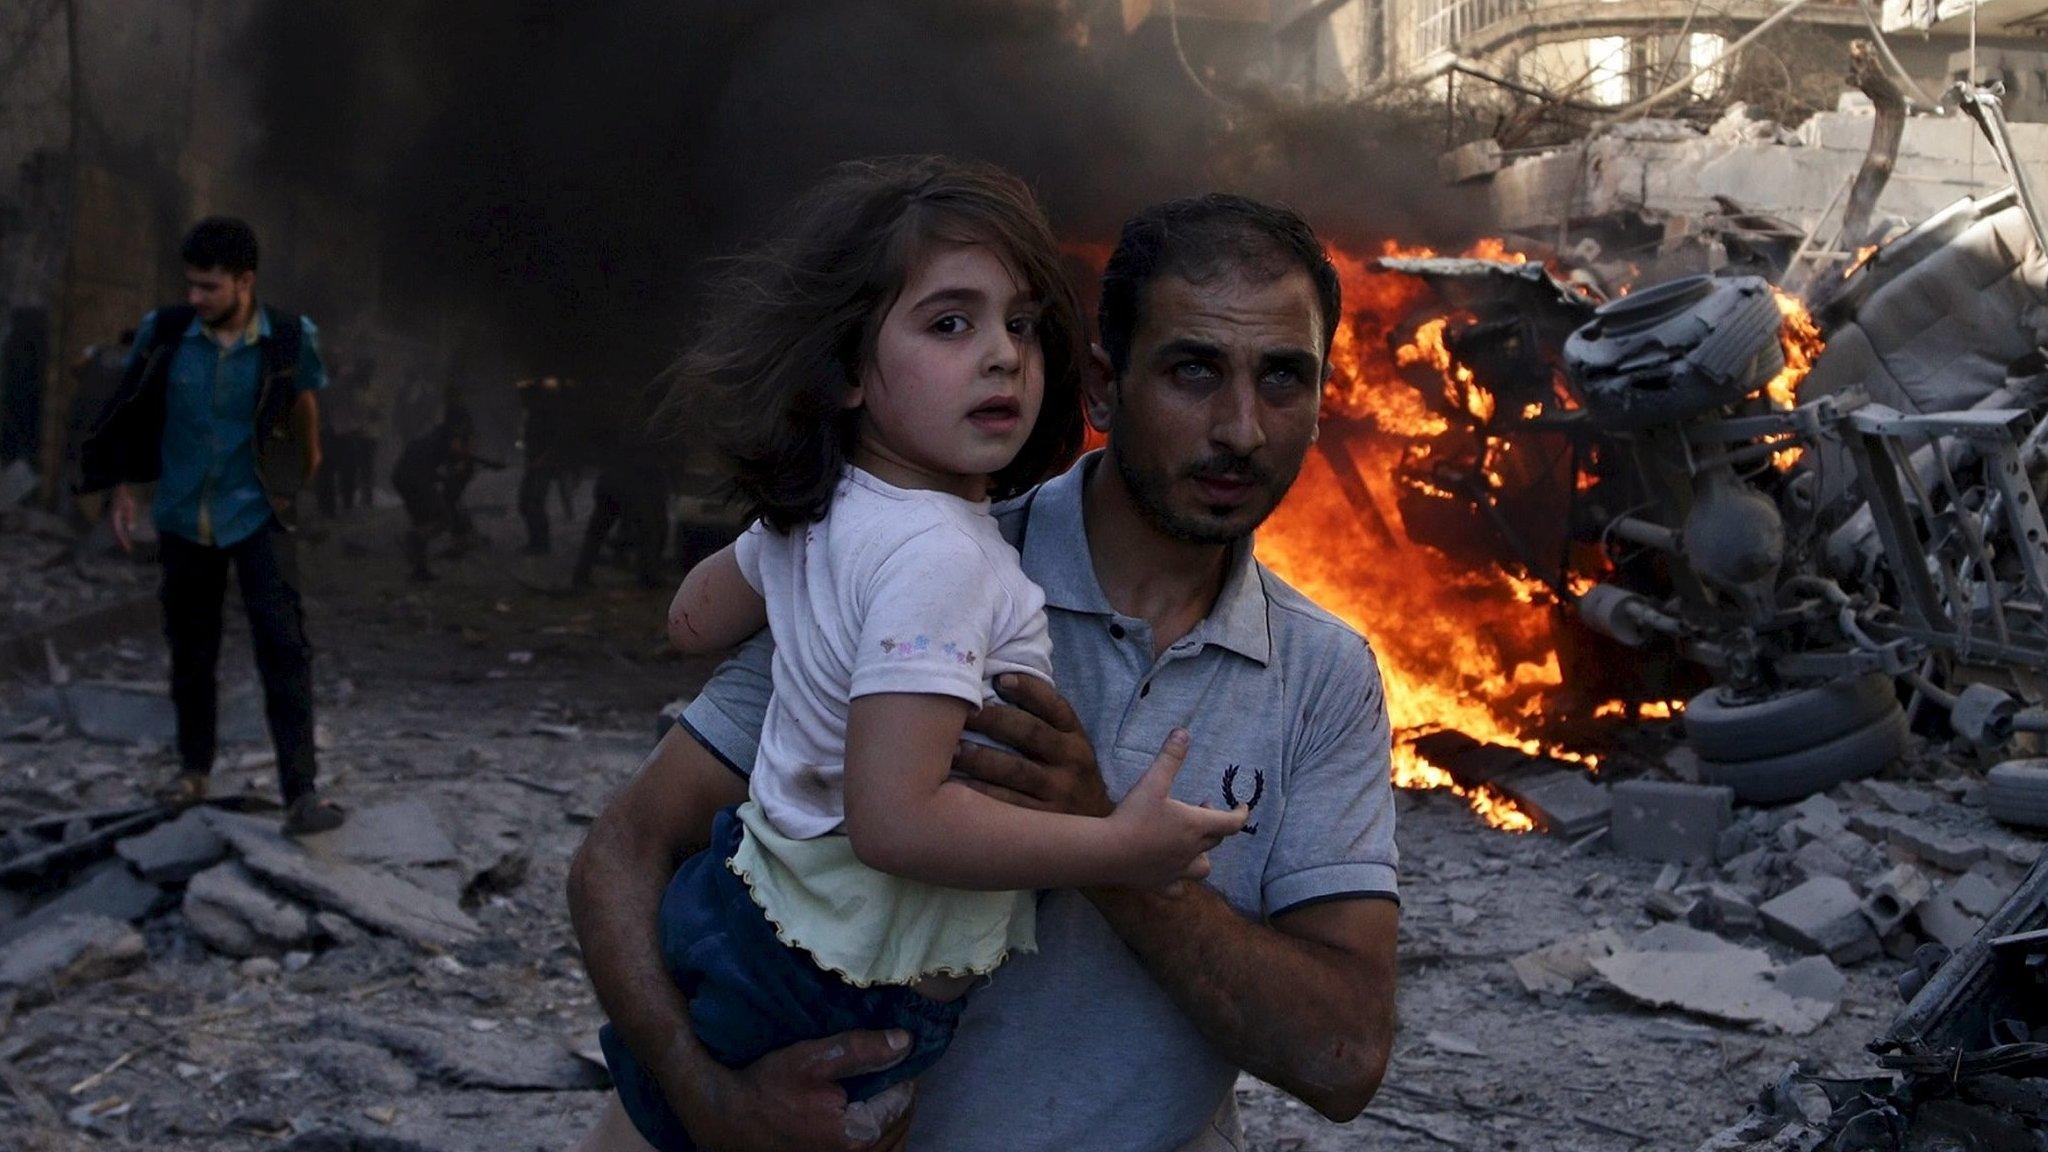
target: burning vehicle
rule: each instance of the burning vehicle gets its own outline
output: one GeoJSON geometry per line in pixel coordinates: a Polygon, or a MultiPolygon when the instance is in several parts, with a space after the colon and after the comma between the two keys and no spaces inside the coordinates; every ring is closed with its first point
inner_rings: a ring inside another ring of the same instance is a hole
{"type": "MultiPolygon", "coordinates": [[[[1261,553],[1325,603],[1398,624],[1369,629],[1396,686],[1415,710],[1396,764],[1397,783],[1455,784],[1501,827],[1528,827],[1486,786],[1442,778],[1425,740],[1437,728],[1580,764],[1606,717],[1679,715],[1704,779],[1753,804],[1789,801],[1879,769],[1900,754],[1915,723],[1993,750],[2048,730],[2048,532],[2039,507],[2048,487],[2048,225],[2022,174],[2008,191],[1955,204],[1793,295],[1764,275],[1693,275],[1646,285],[1609,284],[1591,270],[1529,260],[1489,242],[1456,259],[1391,247],[1373,260],[1338,260],[1355,313],[1338,335],[1315,511],[1278,516],[1261,553]],[[1376,551],[1378,574],[1345,573],[1326,526],[1348,515],[1376,551]],[[1463,630],[1436,623],[1466,587],[1463,630]],[[1436,614],[1400,611],[1422,585],[1436,614]]],[[[1992,91],[1958,93],[2015,174],[1992,91]]],[[[1796,245],[1784,243],[1764,271],[1783,273],[1796,245]]],[[[2043,807],[2023,786],[2020,809],[2043,807]]]]}

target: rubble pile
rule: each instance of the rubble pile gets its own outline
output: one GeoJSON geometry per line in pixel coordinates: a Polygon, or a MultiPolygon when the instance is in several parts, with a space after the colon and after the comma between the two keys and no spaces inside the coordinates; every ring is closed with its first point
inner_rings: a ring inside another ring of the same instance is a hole
{"type": "Polygon", "coordinates": [[[477,941],[480,927],[464,909],[490,893],[518,886],[525,874],[529,858],[510,836],[476,839],[459,849],[424,801],[403,800],[368,808],[337,832],[295,841],[280,835],[273,821],[222,808],[200,807],[177,813],[162,807],[120,809],[48,819],[11,829],[0,837],[0,885],[8,885],[9,910],[0,919],[0,989],[45,1000],[70,984],[111,974],[144,954],[135,926],[164,912],[182,917],[183,929],[217,953],[237,959],[278,958],[301,966],[323,947],[380,934],[438,951],[477,941]],[[31,902],[20,890],[31,885],[47,893],[31,902]]]}
{"type": "Polygon", "coordinates": [[[1795,1065],[1762,1092],[1742,1120],[1701,1144],[1700,1152],[1868,1152],[1913,1148],[2036,1149],[2048,1144],[2048,1043],[2040,1038],[2048,1035],[2048,856],[2043,856],[2013,892],[1996,903],[1974,935],[1954,950],[1931,944],[1899,978],[1898,989],[1909,1003],[1870,1046],[1876,1069],[1833,1073],[1795,1065]]]}

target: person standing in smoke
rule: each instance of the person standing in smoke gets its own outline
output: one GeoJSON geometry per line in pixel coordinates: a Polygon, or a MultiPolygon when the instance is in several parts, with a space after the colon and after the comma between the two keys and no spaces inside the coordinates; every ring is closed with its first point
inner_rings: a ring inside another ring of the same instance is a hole
{"type": "Polygon", "coordinates": [[[614,424],[619,429],[600,466],[593,493],[593,505],[571,582],[573,589],[588,589],[600,553],[615,527],[623,526],[627,548],[633,556],[637,584],[646,590],[663,586],[661,563],[668,533],[668,483],[665,458],[647,428],[648,413],[634,410],[614,424]]]}
{"type": "Polygon", "coordinates": [[[552,550],[547,498],[551,488],[562,492],[565,520],[569,515],[567,493],[569,469],[568,401],[570,381],[551,376],[519,381],[516,385],[524,412],[523,446],[524,468],[518,493],[518,509],[527,530],[526,555],[545,556],[552,550]]]}
{"type": "Polygon", "coordinates": [[[318,392],[327,382],[311,320],[255,303],[258,238],[244,221],[216,216],[196,224],[182,244],[188,302],[158,309],[143,318],[120,385],[81,452],[81,491],[115,490],[109,514],[117,541],[128,550],[139,507],[134,485],[157,483],[152,512],[160,536],[161,584],[181,771],[165,791],[168,802],[191,805],[205,799],[216,746],[218,661],[228,572],[233,568],[249,621],[286,808],[285,830],[294,835],[332,830],[345,815],[317,792],[310,646],[305,633],[292,523],[294,499],[320,467],[318,392]]]}
{"type": "Polygon", "coordinates": [[[405,507],[409,523],[405,538],[405,550],[413,581],[424,582],[436,579],[427,562],[431,542],[444,532],[457,531],[461,518],[457,502],[479,463],[474,453],[474,421],[465,405],[451,399],[440,422],[427,433],[407,443],[392,474],[392,483],[405,507]]]}
{"type": "Polygon", "coordinates": [[[316,501],[323,516],[332,519],[342,511],[353,510],[359,493],[367,487],[368,449],[366,392],[369,372],[360,362],[335,371],[337,387],[327,403],[322,433],[324,467],[315,482],[316,501]]]}

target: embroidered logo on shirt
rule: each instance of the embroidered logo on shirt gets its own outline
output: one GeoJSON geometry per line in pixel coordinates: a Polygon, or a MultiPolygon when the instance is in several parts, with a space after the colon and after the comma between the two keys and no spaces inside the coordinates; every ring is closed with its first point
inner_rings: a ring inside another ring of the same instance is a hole
{"type": "Polygon", "coordinates": [[[973,649],[962,649],[954,642],[944,642],[934,654],[929,636],[920,634],[907,641],[891,637],[879,641],[879,646],[886,657],[899,660],[910,660],[930,658],[936,655],[962,665],[972,666],[979,657],[973,649]]]}
{"type": "Polygon", "coordinates": [[[879,642],[884,655],[895,659],[914,659],[921,658],[929,654],[929,638],[921,634],[908,641],[887,637],[879,642]]]}
{"type": "MultiPolygon", "coordinates": [[[[1226,769],[1222,778],[1222,794],[1227,807],[1234,808],[1243,802],[1249,813],[1255,813],[1264,791],[1264,770],[1254,769],[1252,789],[1249,799],[1241,801],[1235,793],[1235,785],[1242,767],[1232,763],[1226,769]]],[[[1241,829],[1246,834],[1257,835],[1258,825],[1249,822],[1241,829]]]]}

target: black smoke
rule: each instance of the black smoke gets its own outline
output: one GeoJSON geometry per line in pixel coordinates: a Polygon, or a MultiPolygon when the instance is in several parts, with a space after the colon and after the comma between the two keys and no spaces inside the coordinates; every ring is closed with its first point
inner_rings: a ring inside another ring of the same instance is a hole
{"type": "Polygon", "coordinates": [[[1017,171],[1037,186],[1063,236],[1105,243],[1128,212],[1161,197],[1219,188],[1291,202],[1333,239],[1354,243],[1389,236],[1454,242],[1466,224],[1434,179],[1434,146],[1409,116],[1342,107],[1304,110],[1250,93],[1209,100],[1159,41],[1084,45],[1078,19],[1060,3],[987,0],[394,0],[267,0],[244,38],[259,144],[248,162],[262,177],[370,206],[387,288],[411,308],[452,309],[483,318],[510,361],[529,370],[642,377],[662,365],[684,336],[697,268],[761,229],[776,207],[837,159],[928,150],[980,157],[1017,171]]]}

